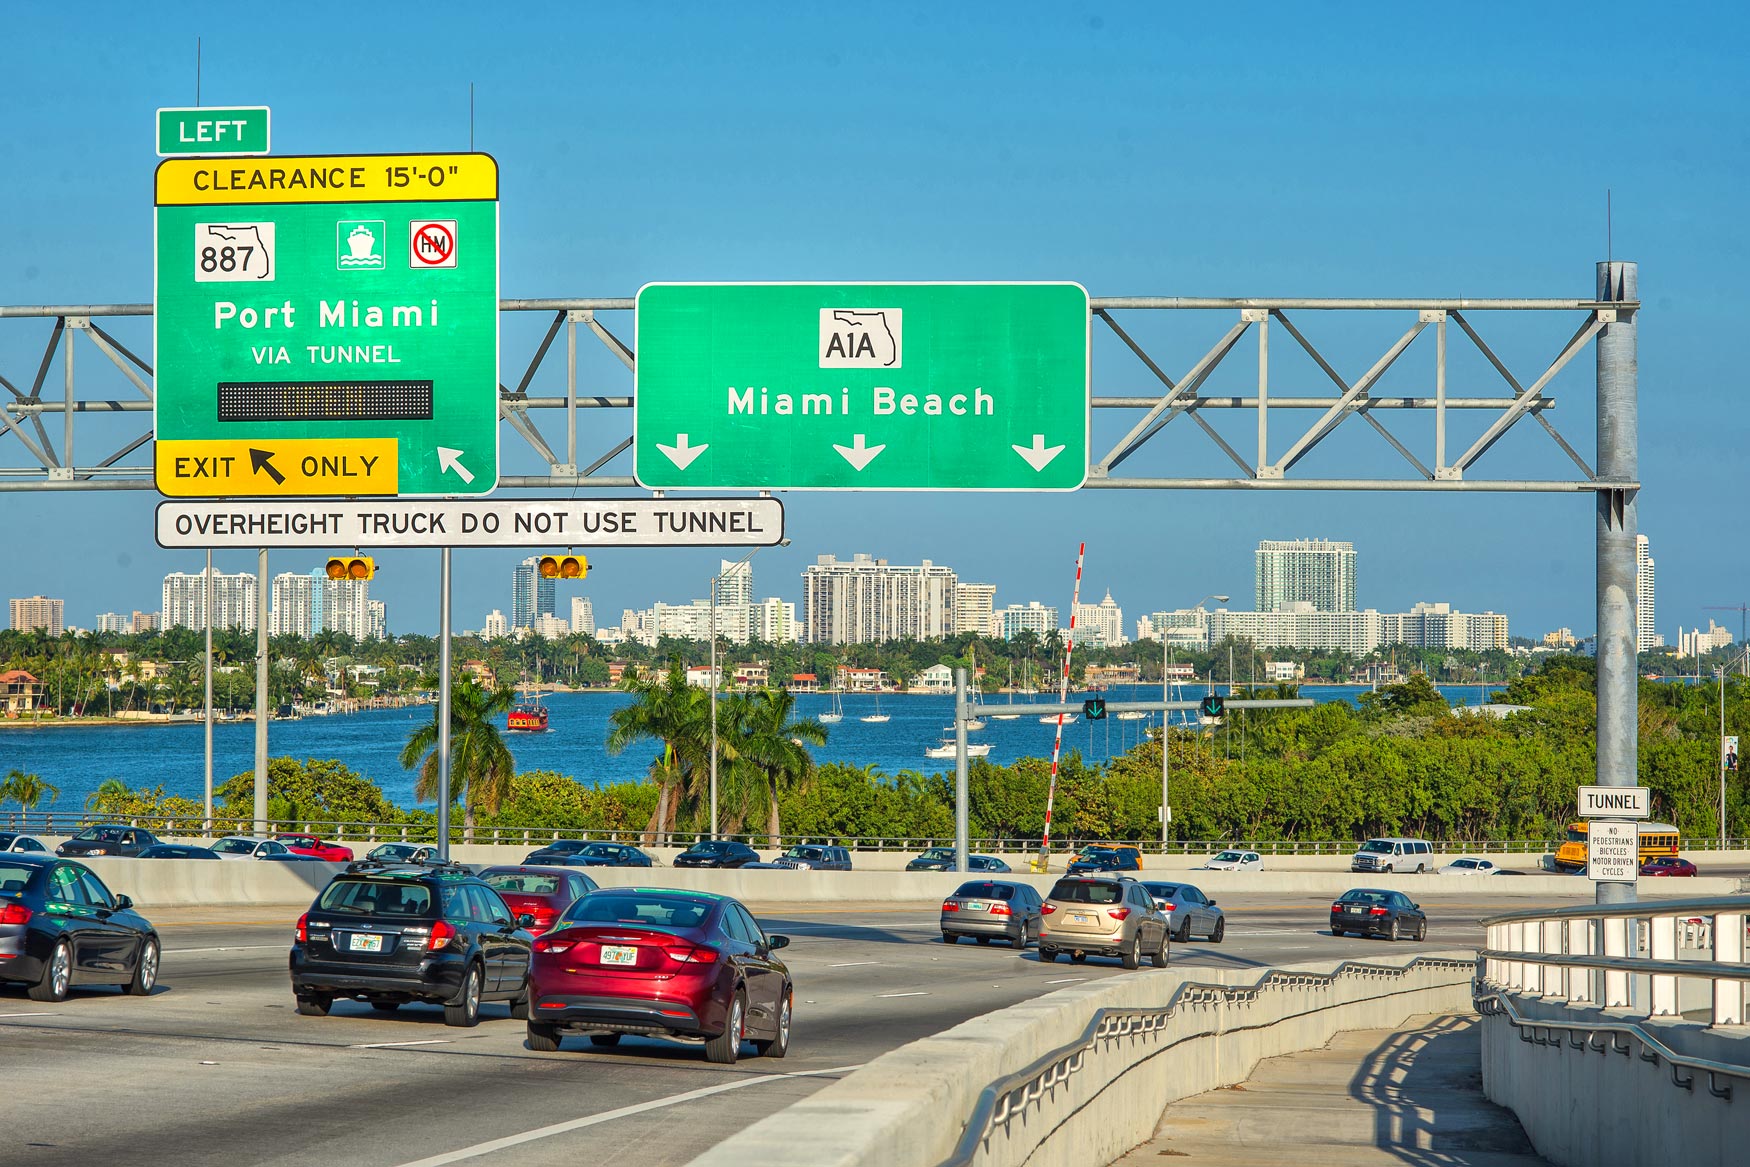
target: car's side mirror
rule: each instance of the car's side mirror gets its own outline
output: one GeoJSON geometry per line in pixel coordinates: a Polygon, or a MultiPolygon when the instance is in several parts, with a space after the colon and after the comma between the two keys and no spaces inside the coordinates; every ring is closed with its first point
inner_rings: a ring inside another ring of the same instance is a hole
{"type": "Polygon", "coordinates": [[[767,946],[768,950],[777,950],[786,947],[790,944],[790,937],[783,935],[772,935],[767,937],[767,946]]]}
{"type": "Polygon", "coordinates": [[[516,916],[516,925],[520,928],[527,928],[533,925],[535,921],[534,915],[528,913],[524,913],[516,916]]]}
{"type": "Polygon", "coordinates": [[[1217,906],[1217,902],[1212,899],[1206,901],[1207,906],[1212,907],[1217,906]]]}
{"type": "Polygon", "coordinates": [[[126,910],[133,908],[133,902],[129,896],[124,894],[116,896],[116,910],[126,910]]]}

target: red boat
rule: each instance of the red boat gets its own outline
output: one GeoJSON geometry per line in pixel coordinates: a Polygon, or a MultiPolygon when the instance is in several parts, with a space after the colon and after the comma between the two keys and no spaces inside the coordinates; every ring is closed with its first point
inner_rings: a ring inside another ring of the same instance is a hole
{"type": "Polygon", "coordinates": [[[547,732],[549,728],[549,711],[539,700],[538,695],[533,701],[521,702],[513,706],[508,713],[507,732],[547,732]]]}

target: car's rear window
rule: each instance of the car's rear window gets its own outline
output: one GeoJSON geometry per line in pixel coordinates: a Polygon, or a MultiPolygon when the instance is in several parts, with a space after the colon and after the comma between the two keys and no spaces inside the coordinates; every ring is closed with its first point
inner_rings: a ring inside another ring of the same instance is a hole
{"type": "Polygon", "coordinates": [[[1159,883],[1145,883],[1144,887],[1148,890],[1151,896],[1163,898],[1171,898],[1179,894],[1179,889],[1178,885],[1159,883]]]}
{"type": "Polygon", "coordinates": [[[1104,904],[1119,903],[1123,897],[1122,885],[1101,881],[1082,881],[1062,880],[1055,885],[1049,898],[1062,902],[1104,904]]]}
{"type": "Polygon", "coordinates": [[[1012,885],[989,882],[968,882],[960,886],[955,893],[955,898],[973,898],[1011,900],[1016,890],[1012,885]]]}
{"type": "Polygon", "coordinates": [[[430,890],[422,884],[388,880],[335,880],[323,893],[318,903],[319,908],[330,911],[371,915],[425,916],[431,912],[432,903],[430,890]]]}
{"type": "Polygon", "coordinates": [[[688,930],[700,926],[711,913],[713,902],[679,895],[632,893],[604,894],[597,892],[585,896],[568,908],[559,923],[560,927],[578,924],[622,924],[644,928],[672,931],[688,930]]]}
{"type": "Polygon", "coordinates": [[[1341,897],[1341,902],[1357,902],[1373,904],[1384,904],[1390,901],[1391,893],[1380,891],[1350,891],[1341,897]]]}
{"type": "Polygon", "coordinates": [[[27,866],[20,864],[0,864],[0,893],[22,893],[38,868],[34,866],[27,866]]]}
{"type": "Polygon", "coordinates": [[[559,876],[533,873],[498,873],[482,875],[483,881],[497,892],[530,895],[550,895],[560,892],[562,880],[559,876]]]}

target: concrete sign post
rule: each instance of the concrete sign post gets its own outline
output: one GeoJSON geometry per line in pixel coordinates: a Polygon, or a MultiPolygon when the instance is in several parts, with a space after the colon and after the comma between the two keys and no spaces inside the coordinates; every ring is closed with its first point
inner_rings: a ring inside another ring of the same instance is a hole
{"type": "Polygon", "coordinates": [[[155,476],[159,492],[173,497],[482,495],[495,489],[498,476],[498,180],[496,162],[485,154],[413,154],[232,159],[171,158],[156,173],[155,476]]]}
{"type": "Polygon", "coordinates": [[[651,284],[638,293],[634,420],[635,478],[649,489],[1074,490],[1085,480],[1088,441],[1088,296],[1080,284],[651,284]]]}
{"type": "Polygon", "coordinates": [[[1588,824],[1588,877],[1595,882],[1636,883],[1639,868],[1638,823],[1604,820],[1594,820],[1588,824]]]}

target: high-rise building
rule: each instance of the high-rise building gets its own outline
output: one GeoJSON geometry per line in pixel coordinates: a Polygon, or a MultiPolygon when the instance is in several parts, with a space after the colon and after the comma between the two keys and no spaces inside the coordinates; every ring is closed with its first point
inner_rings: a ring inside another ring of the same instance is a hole
{"type": "MultiPolygon", "coordinates": [[[[257,578],[252,573],[224,574],[215,569],[212,576],[214,592],[212,627],[252,632],[257,628],[257,578]]],[[[203,629],[207,626],[205,589],[206,575],[204,571],[199,573],[171,573],[166,575],[163,585],[163,627],[183,627],[203,629]]]]}
{"type": "Polygon", "coordinates": [[[530,628],[536,615],[555,615],[555,580],[540,576],[538,569],[539,556],[532,556],[519,563],[513,571],[513,586],[512,609],[510,624],[513,629],[530,628]]]}
{"type": "Polygon", "coordinates": [[[575,596],[571,598],[570,615],[570,632],[593,636],[597,633],[591,600],[586,597],[575,596]]]}
{"type": "Polygon", "coordinates": [[[737,563],[720,560],[720,572],[716,580],[716,601],[720,608],[751,604],[753,600],[752,564],[750,560],[737,563]]]}
{"type": "Polygon", "coordinates": [[[386,605],[383,601],[371,600],[367,602],[367,614],[368,620],[367,639],[382,640],[387,639],[386,614],[386,605]]]}
{"type": "Polygon", "coordinates": [[[568,621],[555,615],[537,615],[529,628],[534,636],[549,640],[560,640],[569,634],[570,629],[568,621]]]}
{"type": "Polygon", "coordinates": [[[1356,555],[1352,543],[1315,539],[1260,541],[1256,553],[1256,610],[1261,613],[1287,610],[1288,604],[1308,602],[1316,612],[1352,612],[1356,605],[1356,555]]]}
{"type": "Polygon", "coordinates": [[[121,614],[113,613],[98,614],[96,630],[100,633],[110,632],[119,633],[124,633],[128,631],[129,619],[121,614]]]}
{"type": "Polygon", "coordinates": [[[919,565],[890,565],[888,561],[858,552],[849,563],[825,554],[803,572],[805,619],[810,640],[815,643],[872,643],[893,640],[939,640],[950,634],[954,628],[957,577],[951,569],[925,560],[919,565]]]}
{"type": "Polygon", "coordinates": [[[798,642],[802,637],[802,630],[797,620],[795,604],[774,597],[747,605],[748,618],[747,625],[748,634],[751,639],[774,644],[798,642]]]}
{"type": "Polygon", "coordinates": [[[64,630],[64,601],[39,595],[26,598],[14,598],[10,600],[10,628],[19,631],[46,631],[52,636],[60,636],[64,630]]]}
{"type": "Polygon", "coordinates": [[[1030,601],[1023,605],[1009,605],[995,614],[1004,640],[1012,640],[1023,632],[1030,631],[1042,638],[1059,627],[1057,607],[1044,605],[1038,601],[1030,601]]]}
{"type": "Polygon", "coordinates": [[[1647,535],[1637,535],[1635,552],[1636,564],[1636,595],[1637,651],[1644,651],[1663,646],[1663,638],[1656,633],[1655,578],[1655,563],[1650,554],[1650,545],[1647,535]]]}
{"type": "Polygon", "coordinates": [[[953,631],[957,634],[970,633],[985,636],[999,635],[1000,631],[996,626],[994,615],[995,585],[979,583],[957,583],[955,589],[955,619],[953,631]]]}
{"type": "Polygon", "coordinates": [[[1093,647],[1118,647],[1128,642],[1124,630],[1122,609],[1116,604],[1108,590],[1103,601],[1098,604],[1077,604],[1074,608],[1074,623],[1077,643],[1093,647]]]}
{"type": "Polygon", "coordinates": [[[508,624],[502,611],[495,609],[487,615],[481,634],[484,639],[502,638],[508,634],[508,624]]]}
{"type": "Polygon", "coordinates": [[[1734,641],[1733,635],[1725,628],[1717,625],[1711,618],[1708,629],[1704,632],[1698,628],[1690,632],[1685,632],[1679,627],[1678,647],[1679,655],[1698,658],[1717,649],[1730,646],[1734,641]]]}
{"type": "Polygon", "coordinates": [[[162,613],[148,613],[138,610],[134,610],[130,624],[126,631],[137,634],[156,630],[162,627],[162,613]]]}
{"type": "Polygon", "coordinates": [[[309,573],[283,573],[274,577],[271,583],[269,635],[295,635],[305,639],[312,639],[323,626],[322,614],[323,584],[326,580],[326,572],[319,570],[309,573]]]}

